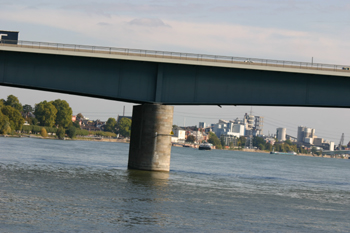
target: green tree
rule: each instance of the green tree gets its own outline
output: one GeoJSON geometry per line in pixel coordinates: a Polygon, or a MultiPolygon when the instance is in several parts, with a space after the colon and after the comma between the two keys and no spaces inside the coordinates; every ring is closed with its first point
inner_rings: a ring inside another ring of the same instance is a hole
{"type": "Polygon", "coordinates": [[[67,131],[67,133],[68,137],[72,138],[72,139],[76,137],[76,127],[72,126],[70,126],[67,131]]]}
{"type": "Polygon", "coordinates": [[[80,129],[76,130],[76,135],[82,136],[86,136],[89,135],[89,131],[87,130],[80,130],[82,129],[78,130],[80,129]]]}
{"type": "Polygon", "coordinates": [[[222,148],[225,148],[226,144],[224,138],[225,137],[220,137],[220,141],[222,148]]]}
{"type": "Polygon", "coordinates": [[[80,129],[81,129],[81,127],[79,123],[79,121],[75,120],[77,121],[73,122],[73,124],[72,124],[75,128],[80,129]]]}
{"type": "Polygon", "coordinates": [[[8,116],[4,115],[1,110],[0,112],[0,134],[6,134],[11,132],[11,129],[9,120],[8,116]]]}
{"type": "Polygon", "coordinates": [[[264,139],[261,137],[255,136],[253,139],[253,146],[255,147],[259,147],[260,144],[265,148],[266,143],[264,139]]]}
{"type": "Polygon", "coordinates": [[[40,123],[41,126],[46,126],[50,127],[54,126],[56,118],[57,111],[56,107],[50,102],[44,101],[37,104],[35,105],[35,109],[34,113],[36,117],[40,123]]]}
{"type": "Polygon", "coordinates": [[[121,135],[125,137],[130,137],[131,130],[131,126],[132,122],[129,118],[122,118],[119,123],[118,126],[120,136],[121,135]]]}
{"type": "Polygon", "coordinates": [[[186,142],[193,143],[196,141],[196,137],[193,135],[188,135],[186,141],[186,142]]]}
{"type": "Polygon", "coordinates": [[[41,132],[41,136],[44,137],[48,137],[48,135],[46,129],[43,127],[42,126],[41,132]]]}
{"type": "Polygon", "coordinates": [[[84,115],[83,117],[82,113],[78,113],[76,117],[77,118],[75,119],[79,121],[84,119],[84,115]]]}
{"type": "Polygon", "coordinates": [[[214,145],[217,149],[221,149],[222,148],[221,143],[221,142],[218,137],[217,137],[215,133],[211,132],[210,131],[208,136],[209,136],[208,142],[214,145]]]}
{"type": "Polygon", "coordinates": [[[22,106],[19,101],[17,97],[13,95],[9,95],[7,98],[7,99],[4,104],[7,106],[10,106],[14,108],[20,112],[22,112],[23,109],[22,106]]]}
{"type": "Polygon", "coordinates": [[[21,114],[18,110],[8,105],[9,106],[5,106],[1,109],[2,113],[8,117],[11,129],[14,130],[21,130],[25,120],[24,119],[21,114]]]}
{"type": "Polygon", "coordinates": [[[292,140],[287,139],[284,143],[289,145],[293,145],[294,144],[290,141],[292,140]]]}
{"type": "Polygon", "coordinates": [[[39,123],[38,119],[33,117],[29,117],[25,119],[27,120],[29,124],[34,125],[38,125],[39,123]]]}
{"type": "Polygon", "coordinates": [[[234,147],[234,143],[232,141],[229,143],[229,146],[232,150],[234,147]]]}
{"type": "Polygon", "coordinates": [[[271,143],[266,143],[265,150],[270,151],[272,151],[272,147],[271,143]]]}
{"type": "Polygon", "coordinates": [[[60,139],[64,139],[65,135],[65,129],[64,131],[63,127],[62,127],[58,128],[58,129],[56,133],[57,137],[60,139]]]}
{"type": "Polygon", "coordinates": [[[67,128],[72,122],[72,112],[73,112],[68,103],[64,100],[57,99],[54,101],[52,101],[52,103],[55,107],[57,110],[57,112],[55,122],[57,126],[62,126],[63,128],[67,128]]]}
{"type": "Polygon", "coordinates": [[[115,118],[109,118],[106,123],[105,127],[105,131],[112,132],[116,132],[116,128],[115,130],[117,123],[115,118]]]}
{"type": "Polygon", "coordinates": [[[25,104],[27,105],[24,105],[22,110],[25,115],[28,116],[28,115],[31,111],[32,113],[34,109],[33,109],[31,105],[25,104]]]}
{"type": "Polygon", "coordinates": [[[260,143],[258,146],[259,149],[261,150],[265,150],[265,145],[264,145],[260,143]]]}
{"type": "Polygon", "coordinates": [[[237,140],[237,146],[239,146],[244,147],[246,142],[246,138],[242,136],[237,140]]]}

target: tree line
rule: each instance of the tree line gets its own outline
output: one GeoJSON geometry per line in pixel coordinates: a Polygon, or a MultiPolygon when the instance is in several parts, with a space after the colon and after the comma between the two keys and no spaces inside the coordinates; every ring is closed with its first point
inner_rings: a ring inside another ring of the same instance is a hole
{"type": "Polygon", "coordinates": [[[6,100],[4,99],[0,99],[0,134],[10,134],[15,132],[34,133],[39,133],[46,137],[49,134],[56,134],[59,138],[63,138],[66,133],[69,137],[73,138],[78,135],[82,136],[93,135],[111,137],[117,137],[116,133],[119,133],[125,137],[129,137],[131,129],[131,119],[123,118],[118,125],[114,118],[109,118],[105,127],[105,132],[101,131],[91,132],[87,130],[82,130],[80,126],[79,121],[84,119],[83,115],[79,112],[74,123],[72,120],[72,109],[67,102],[68,101],[58,99],[51,101],[43,101],[35,105],[34,108],[30,105],[22,105],[19,101],[17,97],[13,95],[9,95],[6,100]],[[23,125],[26,120],[29,125],[23,125]]]}

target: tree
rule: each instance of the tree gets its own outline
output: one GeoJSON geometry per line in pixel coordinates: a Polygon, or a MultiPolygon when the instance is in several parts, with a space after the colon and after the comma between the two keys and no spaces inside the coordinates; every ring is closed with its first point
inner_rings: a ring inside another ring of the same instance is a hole
{"type": "Polygon", "coordinates": [[[246,138],[242,136],[237,140],[237,146],[239,146],[244,147],[246,142],[246,138]]]}
{"type": "Polygon", "coordinates": [[[9,120],[8,116],[4,115],[1,110],[0,112],[0,134],[6,134],[11,132],[11,129],[9,120]]]}
{"type": "Polygon", "coordinates": [[[65,130],[61,127],[59,128],[58,129],[56,133],[57,137],[60,139],[64,139],[65,135],[65,130]]]}
{"type": "Polygon", "coordinates": [[[82,129],[81,128],[79,121],[76,120],[76,121],[72,123],[73,126],[78,129],[82,129]]]}
{"type": "Polygon", "coordinates": [[[84,115],[83,117],[82,113],[78,113],[76,117],[77,118],[75,119],[79,121],[84,119],[84,115]]]}
{"type": "Polygon", "coordinates": [[[272,151],[272,145],[269,141],[267,144],[266,142],[265,150],[272,151]]]}
{"type": "Polygon", "coordinates": [[[121,135],[125,137],[130,137],[131,130],[131,126],[132,122],[129,118],[122,118],[119,123],[118,126],[120,136],[121,135]]]}
{"type": "Polygon", "coordinates": [[[221,143],[221,142],[218,137],[217,137],[215,133],[211,132],[209,132],[209,137],[208,142],[214,145],[217,149],[221,149],[222,148],[221,143]]]}
{"type": "Polygon", "coordinates": [[[29,113],[34,111],[33,110],[33,109],[31,105],[25,104],[27,105],[24,105],[22,110],[25,115],[28,116],[29,113]]]}
{"type": "Polygon", "coordinates": [[[265,148],[266,143],[264,139],[261,137],[255,136],[253,139],[253,146],[255,147],[259,147],[260,144],[265,148]]]}
{"type": "Polygon", "coordinates": [[[41,136],[44,137],[48,137],[48,135],[46,129],[43,127],[42,126],[41,132],[41,136]]]}
{"type": "Polygon", "coordinates": [[[188,135],[186,141],[186,142],[193,143],[196,141],[196,137],[193,135],[188,135]]]}
{"type": "Polygon", "coordinates": [[[226,144],[224,138],[225,137],[220,137],[220,141],[222,148],[225,148],[226,144]]]}
{"type": "Polygon", "coordinates": [[[68,138],[69,136],[71,139],[75,138],[76,134],[76,128],[74,126],[70,126],[67,131],[68,138]]]}
{"type": "Polygon", "coordinates": [[[72,122],[72,114],[73,112],[68,103],[64,100],[57,99],[54,101],[52,101],[52,104],[56,107],[57,111],[55,122],[57,126],[62,126],[63,128],[67,128],[72,122]]]}
{"type": "Polygon", "coordinates": [[[44,101],[37,104],[35,105],[35,109],[34,113],[36,117],[40,123],[41,126],[46,126],[50,127],[54,126],[56,118],[57,111],[56,107],[50,102],[44,101]]]}
{"type": "Polygon", "coordinates": [[[229,144],[229,146],[231,149],[234,148],[234,143],[231,141],[229,144]]]}
{"type": "Polygon", "coordinates": [[[105,127],[105,131],[112,132],[116,132],[116,128],[115,130],[117,123],[117,122],[115,118],[109,118],[106,123],[105,127]]]}
{"type": "Polygon", "coordinates": [[[9,106],[5,106],[1,109],[2,113],[8,117],[11,129],[14,130],[21,130],[24,123],[24,119],[21,114],[18,110],[8,105],[9,106]]]}
{"type": "Polygon", "coordinates": [[[9,95],[7,98],[7,99],[4,104],[7,106],[10,106],[14,108],[20,112],[22,112],[23,109],[22,106],[19,101],[17,97],[13,95],[9,95]]]}
{"type": "Polygon", "coordinates": [[[260,143],[258,146],[258,147],[260,150],[264,150],[265,149],[265,145],[264,145],[260,143]]]}
{"type": "Polygon", "coordinates": [[[284,143],[289,145],[293,145],[294,144],[290,141],[292,140],[287,139],[284,143]]]}

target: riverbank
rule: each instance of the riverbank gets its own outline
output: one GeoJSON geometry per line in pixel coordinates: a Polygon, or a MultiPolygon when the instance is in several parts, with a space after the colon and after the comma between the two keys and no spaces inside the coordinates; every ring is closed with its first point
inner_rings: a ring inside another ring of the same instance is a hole
{"type": "MultiPolygon", "coordinates": [[[[130,139],[117,139],[113,138],[91,137],[77,137],[73,139],[67,137],[66,136],[64,140],[80,141],[90,141],[109,142],[126,143],[130,143],[130,139]]],[[[29,134],[31,135],[24,134],[20,134],[22,135],[0,135],[0,137],[10,137],[17,138],[26,137],[40,139],[61,140],[56,137],[51,136],[47,137],[43,137],[39,135],[29,134]]],[[[268,154],[271,152],[255,149],[250,149],[244,148],[242,149],[214,149],[217,150],[221,150],[240,151],[245,152],[264,153],[268,154]]],[[[328,158],[344,159],[348,159],[348,157],[334,156],[336,155],[330,156],[332,155],[320,155],[320,156],[309,154],[297,154],[295,156],[319,157],[328,158]]],[[[190,147],[196,149],[199,147],[195,147],[190,144],[185,144],[185,146],[181,144],[174,144],[171,146],[175,147],[190,147]]]]}
{"type": "MultiPolygon", "coordinates": [[[[109,142],[128,143],[130,142],[130,139],[121,139],[111,138],[93,137],[77,137],[73,139],[66,137],[63,140],[69,140],[76,141],[74,140],[83,141],[94,141],[109,142]]],[[[20,135],[0,135],[0,137],[7,137],[18,138],[25,137],[39,139],[57,140],[61,140],[63,139],[58,139],[58,138],[53,136],[45,137],[40,136],[42,135],[26,134],[22,134],[20,135]]]]}

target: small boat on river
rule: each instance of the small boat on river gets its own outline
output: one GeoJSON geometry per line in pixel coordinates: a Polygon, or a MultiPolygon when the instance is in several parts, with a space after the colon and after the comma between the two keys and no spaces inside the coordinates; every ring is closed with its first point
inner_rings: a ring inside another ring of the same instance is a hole
{"type": "Polygon", "coordinates": [[[277,152],[271,151],[270,154],[274,154],[285,155],[297,155],[297,153],[293,151],[285,152],[277,152]]]}
{"type": "Polygon", "coordinates": [[[212,144],[207,142],[203,142],[205,143],[201,143],[199,146],[199,150],[211,150],[212,148],[212,144]]]}

